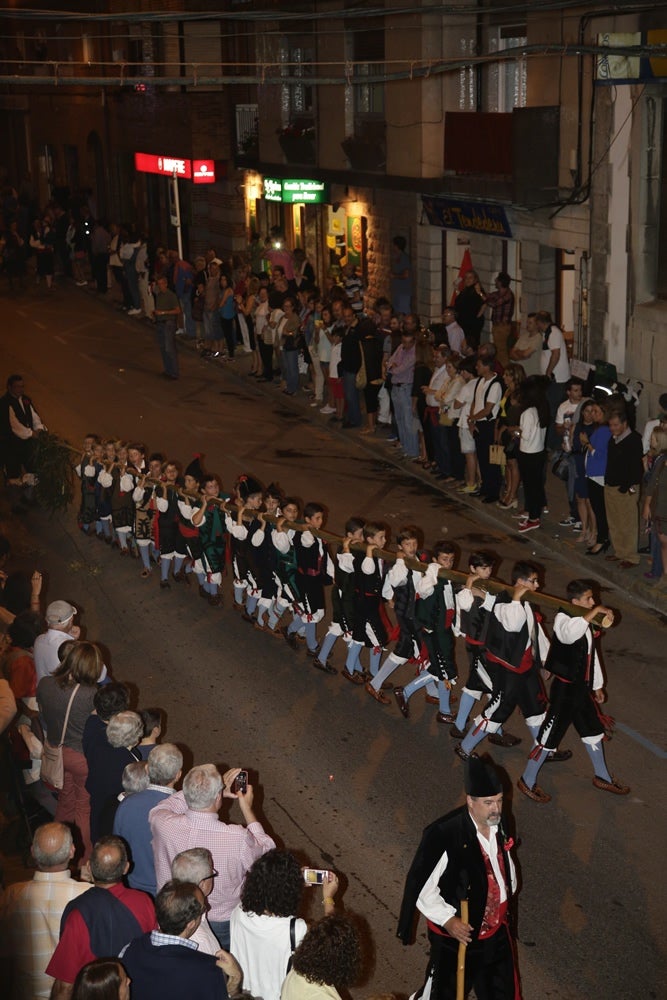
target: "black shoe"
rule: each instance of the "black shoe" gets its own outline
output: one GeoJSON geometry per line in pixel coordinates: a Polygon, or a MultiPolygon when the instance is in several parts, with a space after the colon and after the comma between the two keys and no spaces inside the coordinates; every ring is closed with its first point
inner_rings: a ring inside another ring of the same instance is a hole
{"type": "Polygon", "coordinates": [[[290,633],[286,632],[284,637],[288,645],[294,650],[298,650],[299,646],[298,639],[295,633],[290,633]]]}
{"type": "Polygon", "coordinates": [[[586,550],[586,555],[592,556],[596,556],[602,553],[607,552],[611,544],[610,540],[606,540],[605,542],[601,543],[597,543],[593,546],[586,550]]]}
{"type": "Polygon", "coordinates": [[[463,749],[460,743],[454,747],[454,751],[461,760],[466,761],[473,757],[479,756],[474,752],[470,754],[466,753],[463,749]]]}
{"type": "Polygon", "coordinates": [[[489,743],[498,746],[507,748],[515,746],[521,743],[521,738],[514,736],[506,731],[501,734],[499,733],[489,734],[488,739],[489,743]]]}
{"type": "Polygon", "coordinates": [[[171,589],[170,584],[167,580],[161,580],[160,583],[160,588],[164,590],[171,589]]]}
{"type": "Polygon", "coordinates": [[[328,674],[333,675],[338,674],[337,668],[334,667],[330,659],[325,662],[327,663],[323,663],[319,659],[315,658],[312,665],[316,668],[328,674]]]}
{"type": "Polygon", "coordinates": [[[449,731],[449,735],[453,738],[461,740],[465,739],[466,731],[462,731],[456,727],[455,723],[449,731]]]}
{"type": "Polygon", "coordinates": [[[313,650],[309,649],[306,650],[307,655],[311,658],[316,659],[320,651],[320,645],[318,644],[313,650]]]}
{"type": "Polygon", "coordinates": [[[409,718],[409,702],[404,693],[404,689],[401,685],[393,689],[393,692],[400,711],[405,718],[409,718]]]}
{"type": "Polygon", "coordinates": [[[561,762],[566,761],[572,758],[572,751],[568,749],[564,750],[559,750],[551,751],[545,759],[545,763],[552,762],[561,762]]]}
{"type": "Polygon", "coordinates": [[[241,614],[241,619],[247,622],[254,624],[256,619],[245,610],[241,614]]]}

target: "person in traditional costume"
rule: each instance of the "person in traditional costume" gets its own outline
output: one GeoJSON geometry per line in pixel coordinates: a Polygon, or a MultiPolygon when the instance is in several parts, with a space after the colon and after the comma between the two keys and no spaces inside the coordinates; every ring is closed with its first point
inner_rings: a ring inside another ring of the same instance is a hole
{"type": "Polygon", "coordinates": [[[454,717],[451,713],[451,687],[456,683],[457,673],[454,657],[454,638],[452,627],[455,615],[455,599],[453,586],[450,580],[439,576],[440,569],[449,570],[453,568],[456,549],[450,541],[440,541],[434,546],[432,560],[418,582],[415,619],[420,631],[421,641],[420,674],[407,685],[395,687],[393,692],[400,710],[405,717],[409,717],[409,699],[418,690],[425,687],[427,704],[438,704],[437,722],[453,725],[454,717]]]}
{"type": "Polygon", "coordinates": [[[537,739],[518,784],[519,791],[534,801],[547,804],[552,797],[537,785],[537,775],[551,752],[555,751],[571,725],[575,727],[592,762],[594,773],[592,781],[594,787],[618,795],[628,795],[630,788],[611,775],[607,767],[604,751],[605,727],[611,721],[601,715],[599,707],[604,700],[604,679],[596,646],[600,633],[593,620],[604,615],[604,625],[613,624],[613,611],[595,603],[591,580],[574,580],[567,585],[567,593],[573,605],[587,609],[582,616],[571,616],[561,610],[556,614],[550,648],[544,668],[552,677],[548,710],[537,739]]]}
{"type": "Polygon", "coordinates": [[[515,866],[510,853],[514,842],[506,835],[502,817],[503,789],[497,770],[490,761],[475,757],[466,762],[465,777],[466,803],[432,823],[425,830],[406,879],[397,932],[404,945],[412,941],[415,910],[426,918],[431,949],[424,987],[415,994],[416,998],[429,995],[433,1000],[454,1000],[457,996],[457,967],[460,949],[465,948],[464,997],[474,988],[477,1000],[521,1000],[511,928],[513,898],[517,884],[515,866]]]}

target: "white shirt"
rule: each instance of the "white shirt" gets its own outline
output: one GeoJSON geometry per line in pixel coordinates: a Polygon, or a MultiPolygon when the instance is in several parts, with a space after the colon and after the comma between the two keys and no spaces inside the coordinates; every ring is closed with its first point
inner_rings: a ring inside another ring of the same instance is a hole
{"type": "Polygon", "coordinates": [[[490,379],[478,378],[472,382],[473,387],[473,402],[471,406],[471,414],[477,413],[490,403],[493,404],[491,412],[481,420],[493,420],[497,415],[503,390],[500,380],[493,374],[490,379]],[[494,377],[497,380],[493,382],[494,377]]]}
{"type": "Polygon", "coordinates": [[[584,616],[571,616],[559,611],[555,616],[553,630],[556,637],[565,644],[573,644],[586,634],[588,654],[592,655],[593,677],[593,690],[601,690],[605,684],[600,663],[593,641],[590,627],[584,616]]]}
{"type": "Polygon", "coordinates": [[[331,349],[330,360],[330,369],[329,371],[330,377],[337,378],[339,377],[338,370],[338,366],[341,360],[341,355],[342,345],[340,342],[333,345],[331,349]]]}
{"type": "Polygon", "coordinates": [[[519,422],[520,430],[520,451],[526,454],[534,454],[542,452],[545,446],[546,434],[547,427],[540,427],[538,412],[535,407],[531,407],[521,413],[519,422]]]}
{"type": "MultiPolygon", "coordinates": [[[[528,601],[524,602],[512,600],[508,603],[494,603],[493,613],[505,630],[511,633],[519,633],[525,624],[527,624],[528,632],[525,649],[532,645],[532,636],[535,629],[535,620],[532,608],[528,601]]],[[[536,630],[539,655],[543,663],[546,659],[549,649],[549,642],[540,623],[538,622],[536,630]]]]}
{"type": "Polygon", "coordinates": [[[645,455],[649,453],[651,435],[654,429],[660,426],[661,421],[658,418],[647,421],[642,435],[643,453],[645,455]]]}
{"type": "MultiPolygon", "coordinates": [[[[231,914],[230,923],[230,950],[243,970],[243,986],[253,997],[261,997],[265,1000],[279,1000],[283,983],[288,971],[287,967],[292,951],[290,937],[290,918],[245,912],[239,904],[231,914]]],[[[299,945],[308,930],[304,919],[297,918],[295,922],[295,946],[299,945]]]]}
{"type": "MultiPolygon", "coordinates": [[[[438,884],[448,864],[448,854],[444,852],[438,863],[420,892],[417,902],[417,909],[429,920],[440,927],[444,926],[451,917],[456,916],[456,909],[445,901],[441,895],[438,884]]],[[[481,847],[488,857],[499,888],[501,903],[507,901],[507,893],[504,876],[501,871],[498,861],[497,834],[497,828],[491,826],[488,840],[482,833],[472,817],[477,833],[477,838],[481,847]]],[[[516,889],[516,875],[513,861],[508,853],[509,868],[513,893],[516,889]]]]}
{"type": "MultiPolygon", "coordinates": [[[[46,430],[41,420],[34,407],[30,404],[32,411],[32,421],[35,429],[27,427],[18,420],[11,405],[9,408],[9,415],[10,429],[15,436],[23,440],[33,437],[35,431],[46,430]]],[[[23,401],[23,397],[17,397],[21,407],[25,412],[26,406],[23,401]]]]}
{"type": "Polygon", "coordinates": [[[426,404],[431,407],[439,406],[439,401],[436,397],[435,393],[439,390],[443,388],[448,379],[448,375],[445,363],[444,364],[433,372],[429,385],[429,390],[426,396],[426,404]]]}
{"type": "Polygon", "coordinates": [[[471,406],[476,384],[474,379],[462,385],[455,400],[463,404],[460,409],[451,408],[451,415],[458,418],[460,427],[467,427],[467,419],[470,414],[471,406]]]}
{"type": "Polygon", "coordinates": [[[565,428],[562,438],[562,446],[564,451],[570,452],[572,447],[571,434],[579,418],[579,412],[583,401],[573,403],[568,398],[560,404],[557,410],[555,420],[555,425],[563,425],[565,428]]]}
{"type": "Polygon", "coordinates": [[[72,638],[68,633],[51,628],[37,637],[34,644],[34,659],[37,683],[44,677],[51,675],[60,664],[58,652],[61,645],[72,638]]]}
{"type": "Polygon", "coordinates": [[[549,365],[552,351],[559,349],[560,353],[559,359],[552,372],[557,383],[565,383],[570,377],[570,368],[565,341],[562,331],[556,326],[552,325],[549,330],[547,339],[548,349],[541,350],[541,373],[545,374],[549,365]]]}
{"type": "Polygon", "coordinates": [[[465,341],[465,334],[459,323],[455,321],[445,327],[449,345],[451,351],[459,354],[463,354],[463,345],[465,341]]]}

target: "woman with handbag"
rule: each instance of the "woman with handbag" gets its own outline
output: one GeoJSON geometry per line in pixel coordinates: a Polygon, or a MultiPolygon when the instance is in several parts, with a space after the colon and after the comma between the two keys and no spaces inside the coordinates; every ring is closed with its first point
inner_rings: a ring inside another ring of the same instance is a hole
{"type": "Polygon", "coordinates": [[[502,376],[505,387],[505,391],[501,399],[496,429],[496,443],[503,447],[505,460],[505,486],[498,503],[499,508],[506,510],[516,508],[518,504],[517,494],[521,480],[518,461],[519,441],[515,434],[519,427],[519,420],[521,411],[520,398],[520,388],[526,377],[525,371],[522,365],[517,363],[510,363],[505,368],[502,376]]]}
{"type": "Polygon", "coordinates": [[[74,824],[78,830],[77,858],[83,862],[87,861],[91,851],[90,832],[90,802],[85,786],[88,770],[82,746],[82,737],[85,724],[93,709],[93,699],[105,665],[99,647],[89,642],[73,642],[54,674],[42,678],[37,687],[37,700],[46,735],[41,777],[59,790],[55,821],[74,824]]]}
{"type": "Polygon", "coordinates": [[[448,458],[449,466],[448,473],[443,476],[444,482],[449,483],[464,480],[465,461],[461,452],[458,423],[458,411],[454,411],[454,403],[466,383],[464,377],[459,371],[459,367],[463,360],[460,356],[451,354],[447,359],[445,366],[447,375],[447,379],[435,395],[440,407],[439,418],[439,424],[445,433],[445,448],[448,458]]]}

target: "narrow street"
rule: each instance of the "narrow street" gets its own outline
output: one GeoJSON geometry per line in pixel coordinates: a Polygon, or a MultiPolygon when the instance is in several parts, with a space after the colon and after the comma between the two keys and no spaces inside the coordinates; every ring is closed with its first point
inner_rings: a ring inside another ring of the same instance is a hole
{"type": "MultiPolygon", "coordinates": [[[[17,564],[40,566],[48,575],[47,601],[62,597],[78,604],[87,636],[108,648],[112,675],[135,686],[140,705],[162,705],[168,716],[166,738],[189,747],[192,761],[249,767],[263,818],[277,840],[311,865],[334,867],[343,874],[343,907],[366,922],[374,945],[373,962],[357,997],[388,991],[407,996],[420,985],[427,953],[423,921],[415,945],[406,950],[394,936],[405,874],[424,825],[462,802],[462,765],[453,752],[454,742],[419,693],[412,699],[410,719],[372,701],[363,690],[312,669],[304,654],[252,629],[232,610],[229,596],[224,610],[209,607],[183,584],[161,592],[156,578],[141,580],[138,565],[77,531],[74,508],[61,517],[32,511],[16,529],[17,564]]],[[[181,380],[164,381],[152,328],[77,290],[31,288],[14,299],[2,291],[2,373],[23,373],[27,391],[48,428],[77,444],[87,432],[138,440],[186,464],[197,451],[229,490],[240,472],[251,472],[264,483],[277,482],[290,494],[328,505],[328,527],[337,532],[352,514],[387,522],[393,536],[406,524],[421,526],[427,546],[444,536],[460,545],[463,556],[480,546],[498,554],[500,579],[508,579],[515,558],[532,558],[544,569],[545,591],[561,596],[569,579],[605,572],[597,560],[586,560],[568,529],[518,538],[511,517],[462,502],[393,461],[388,447],[331,428],[320,414],[246,378],[247,359],[224,368],[181,349],[181,380]]],[[[519,903],[519,961],[525,1000],[664,997],[665,941],[663,854],[667,818],[663,794],[666,751],[664,708],[664,615],[608,582],[602,598],[621,614],[603,644],[609,700],[605,708],[618,722],[606,752],[611,771],[633,787],[630,796],[620,799],[592,788],[589,759],[572,731],[563,744],[575,752],[571,761],[544,767],[539,781],[554,797],[546,807],[527,801],[515,789],[528,749],[528,732],[517,714],[509,726],[524,742],[511,750],[488,748],[507,775],[508,804],[516,826],[521,884],[519,903]]],[[[549,477],[551,520],[565,512],[563,485],[549,477]]],[[[396,684],[408,681],[414,668],[405,665],[396,684]]],[[[456,660],[465,677],[466,662],[462,647],[456,660]]],[[[311,901],[310,917],[319,916],[317,900],[311,901]]],[[[342,666],[342,651],[336,647],[333,661],[342,666]]]]}

